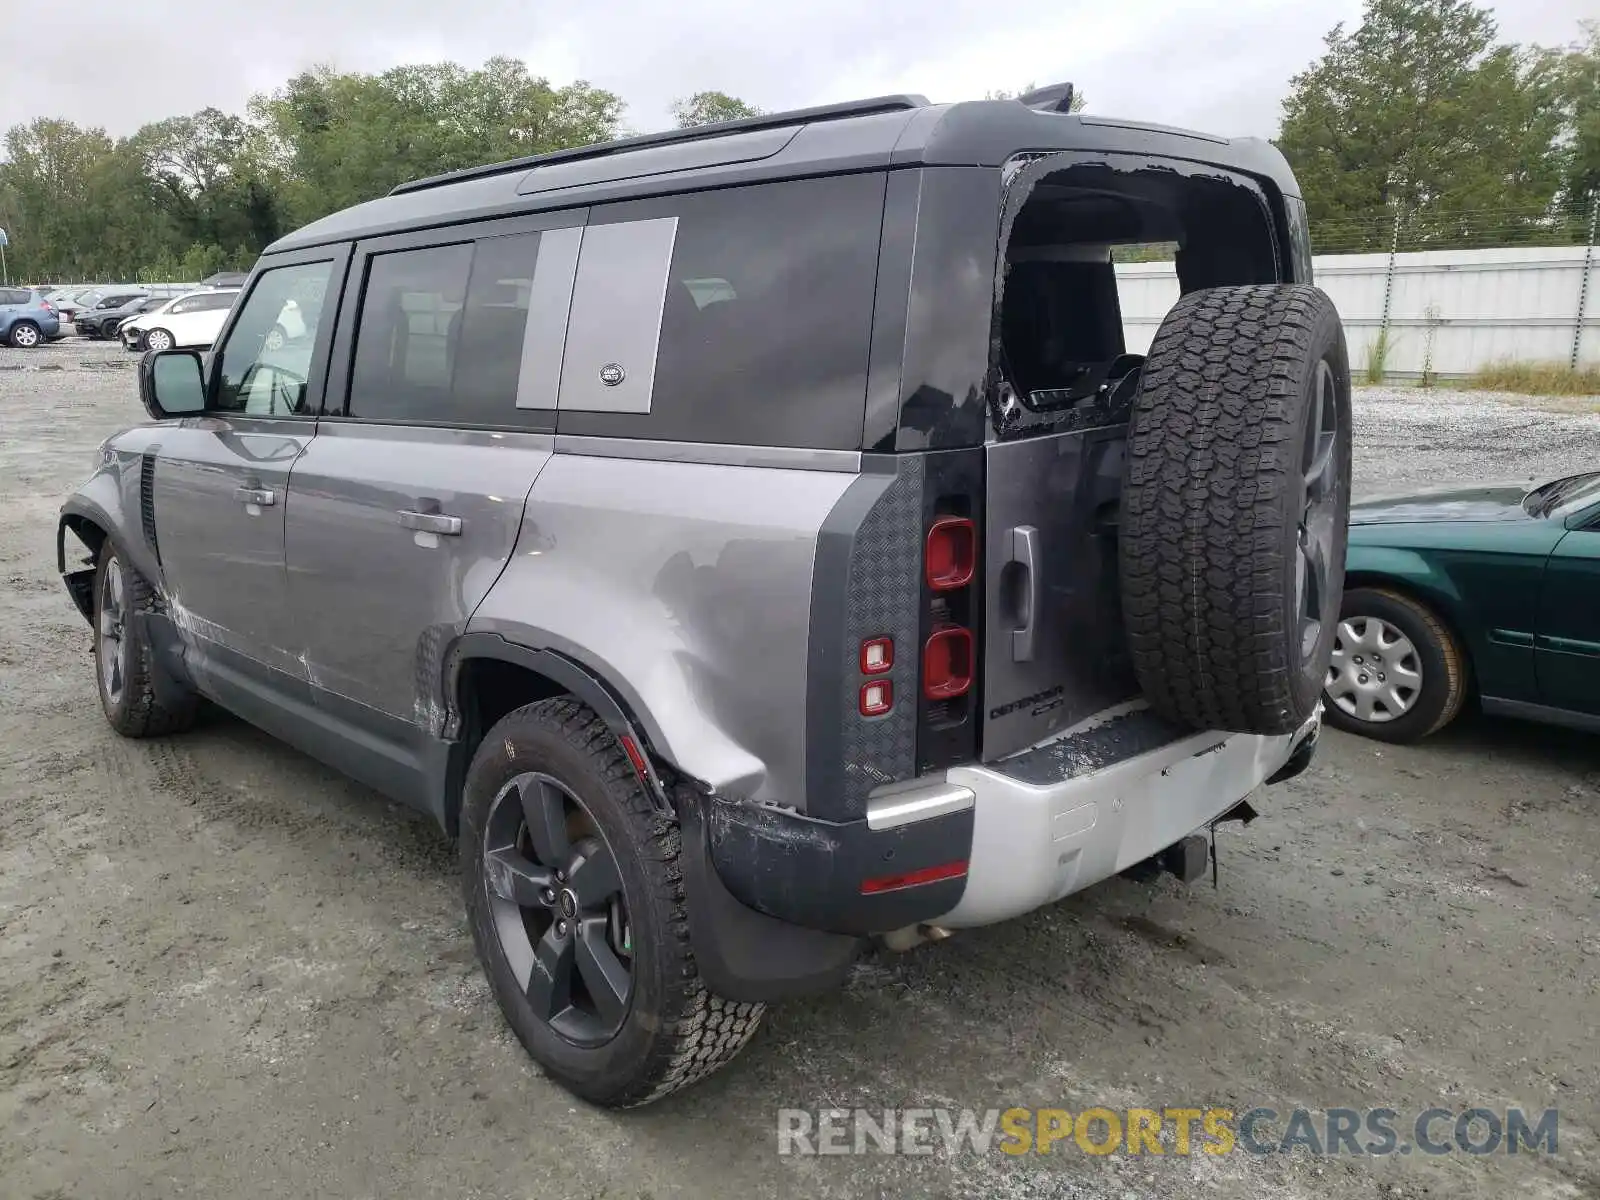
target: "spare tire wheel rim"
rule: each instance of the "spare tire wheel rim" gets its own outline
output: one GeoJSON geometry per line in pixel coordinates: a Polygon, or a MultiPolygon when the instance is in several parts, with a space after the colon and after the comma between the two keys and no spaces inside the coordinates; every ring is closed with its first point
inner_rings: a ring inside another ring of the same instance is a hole
{"type": "Polygon", "coordinates": [[[1295,588],[1300,657],[1303,665],[1311,664],[1321,643],[1324,626],[1334,615],[1334,598],[1328,594],[1337,532],[1338,498],[1337,448],[1338,410],[1334,373],[1325,358],[1317,362],[1300,463],[1304,487],[1304,501],[1297,533],[1298,553],[1296,559],[1295,588]]]}
{"type": "Polygon", "coordinates": [[[507,781],[490,805],[484,836],[484,878],[496,936],[506,962],[537,1018],[565,1040],[581,1047],[601,1046],[617,1035],[627,1017],[632,996],[632,934],[617,861],[585,805],[565,783],[543,772],[526,772],[507,781]]]}
{"type": "Polygon", "coordinates": [[[1378,617],[1356,616],[1343,619],[1338,625],[1325,690],[1327,696],[1341,711],[1363,722],[1386,723],[1410,712],[1421,693],[1423,678],[1421,660],[1414,643],[1396,626],[1378,617]]]}

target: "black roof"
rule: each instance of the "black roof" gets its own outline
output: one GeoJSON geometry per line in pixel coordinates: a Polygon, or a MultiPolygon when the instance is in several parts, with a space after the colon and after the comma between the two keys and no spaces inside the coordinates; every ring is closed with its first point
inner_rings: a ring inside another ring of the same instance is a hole
{"type": "Polygon", "coordinates": [[[1255,138],[1231,139],[1089,115],[1063,113],[1010,100],[931,105],[921,97],[901,95],[793,111],[627,139],[465,170],[401,185],[389,195],[322,218],[269,246],[268,253],[419,228],[689,190],[826,174],[920,166],[1000,166],[1020,154],[1065,152],[1175,159],[1212,165],[1260,177],[1288,194],[1300,194],[1284,158],[1271,144],[1255,138]]]}

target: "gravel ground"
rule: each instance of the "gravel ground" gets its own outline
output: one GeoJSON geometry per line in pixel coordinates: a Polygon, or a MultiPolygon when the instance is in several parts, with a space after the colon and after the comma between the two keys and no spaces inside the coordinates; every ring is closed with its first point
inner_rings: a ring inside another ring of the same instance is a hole
{"type": "MultiPolygon", "coordinates": [[[[1310,773],[1257,798],[1263,819],[1221,832],[1219,887],[1111,882],[1030,917],[903,955],[869,956],[840,994],[776,1009],[742,1060],[707,1084],[648,1111],[617,1115],[582,1107],[544,1080],[505,1031],[481,980],[462,918],[451,848],[426,824],[225,715],[176,740],[138,743],[114,737],[97,711],[86,630],[53,573],[54,512],[102,437],[139,418],[130,361],[112,348],[62,343],[26,357],[1,349],[0,404],[0,1197],[581,1197],[714,1199],[765,1195],[1208,1198],[1600,1196],[1600,1036],[1600,821],[1600,738],[1471,717],[1420,748],[1388,748],[1330,733],[1310,773]],[[777,1155],[777,1109],[786,1106],[1059,1106],[1248,1107],[1561,1108],[1557,1155],[1089,1157],[1085,1155],[795,1158],[777,1155]]],[[[1360,491],[1487,477],[1529,478],[1600,462],[1600,418],[1536,414],[1477,397],[1407,391],[1358,397],[1360,491]]]]}
{"type": "Polygon", "coordinates": [[[1532,406],[1528,397],[1490,393],[1406,388],[1358,388],[1356,395],[1355,493],[1359,495],[1482,480],[1536,481],[1551,478],[1568,471],[1600,467],[1600,398],[1594,398],[1594,412],[1550,412],[1532,406]]]}

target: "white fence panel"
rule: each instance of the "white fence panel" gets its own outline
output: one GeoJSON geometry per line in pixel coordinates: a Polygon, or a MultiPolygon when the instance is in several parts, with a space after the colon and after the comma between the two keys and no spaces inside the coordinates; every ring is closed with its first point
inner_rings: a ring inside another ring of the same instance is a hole
{"type": "MultiPolygon", "coordinates": [[[[1386,372],[1395,378],[1419,377],[1425,369],[1445,378],[1463,377],[1500,360],[1568,363],[1577,326],[1580,291],[1585,290],[1581,363],[1600,366],[1600,251],[1571,246],[1432,251],[1397,254],[1391,271],[1387,253],[1315,257],[1315,280],[1333,298],[1345,323],[1353,372],[1363,375],[1385,323],[1385,298],[1388,294],[1386,372]],[[1583,289],[1586,255],[1592,255],[1587,289],[1583,289]]],[[[1128,350],[1143,353],[1179,293],[1173,263],[1131,263],[1116,267],[1128,350]]]]}

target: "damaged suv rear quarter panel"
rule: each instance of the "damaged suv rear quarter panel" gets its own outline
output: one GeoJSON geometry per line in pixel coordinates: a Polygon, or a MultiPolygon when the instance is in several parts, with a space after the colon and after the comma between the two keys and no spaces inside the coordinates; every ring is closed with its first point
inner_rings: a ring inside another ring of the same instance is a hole
{"type": "Polygon", "coordinates": [[[532,649],[554,649],[582,663],[614,689],[636,715],[655,751],[672,765],[721,793],[766,803],[804,807],[808,644],[812,575],[819,530],[856,475],[848,470],[773,469],[558,453],[534,484],[513,558],[470,622],[469,631],[494,634],[532,649]]]}

